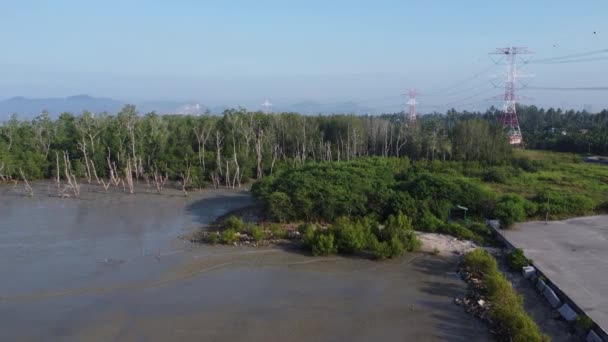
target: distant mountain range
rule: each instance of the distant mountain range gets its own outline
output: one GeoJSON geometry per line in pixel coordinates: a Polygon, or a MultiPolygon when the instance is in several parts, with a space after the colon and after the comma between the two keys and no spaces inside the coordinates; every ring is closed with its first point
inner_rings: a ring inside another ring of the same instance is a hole
{"type": "MultiPolygon", "coordinates": [[[[46,110],[54,117],[64,112],[68,112],[77,114],[86,111],[97,113],[105,112],[116,113],[127,103],[123,101],[107,98],[100,98],[87,95],[78,95],[62,98],[35,98],[15,97],[0,101],[0,121],[6,120],[14,113],[18,114],[20,118],[32,118],[46,110]]],[[[273,108],[274,111],[289,112],[296,112],[304,114],[323,114],[346,113],[364,114],[372,112],[371,108],[361,106],[354,102],[347,102],[331,104],[324,104],[311,101],[306,101],[289,105],[277,106],[273,108]]],[[[209,111],[214,114],[221,114],[228,106],[207,107],[196,103],[189,103],[174,101],[143,101],[135,104],[139,112],[146,113],[154,111],[160,114],[188,114],[195,115],[209,111]]],[[[250,108],[254,111],[259,108],[250,108]]]]}

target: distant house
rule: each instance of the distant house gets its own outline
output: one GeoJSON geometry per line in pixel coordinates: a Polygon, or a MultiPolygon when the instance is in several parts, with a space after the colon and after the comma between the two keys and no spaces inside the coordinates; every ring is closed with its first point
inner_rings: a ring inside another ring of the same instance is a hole
{"type": "Polygon", "coordinates": [[[589,130],[587,129],[580,129],[579,131],[582,135],[586,135],[587,134],[589,130]]]}

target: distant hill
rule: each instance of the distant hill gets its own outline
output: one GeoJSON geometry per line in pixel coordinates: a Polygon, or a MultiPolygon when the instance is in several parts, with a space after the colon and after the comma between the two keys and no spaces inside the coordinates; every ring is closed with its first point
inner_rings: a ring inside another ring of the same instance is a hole
{"type": "MultiPolygon", "coordinates": [[[[22,119],[30,119],[38,115],[45,110],[55,117],[64,112],[79,114],[86,110],[95,113],[107,112],[114,114],[122,109],[126,102],[108,98],[102,98],[85,95],[77,95],[63,98],[35,98],[15,97],[0,101],[0,121],[7,120],[14,112],[22,119]]],[[[295,112],[312,115],[319,114],[329,114],[344,113],[365,114],[373,112],[371,108],[362,106],[355,102],[347,102],[328,104],[319,103],[311,101],[306,101],[293,104],[274,107],[273,112],[295,112]]],[[[143,101],[135,104],[139,113],[155,112],[159,114],[183,114],[196,115],[205,113],[207,110],[216,115],[220,114],[229,107],[222,106],[207,107],[197,103],[172,101],[143,101]]]]}
{"type": "Polygon", "coordinates": [[[63,112],[80,113],[86,110],[97,113],[106,111],[109,112],[116,112],[120,110],[124,104],[120,101],[107,98],[98,98],[87,95],[77,95],[64,98],[36,98],[14,97],[6,100],[0,101],[0,117],[7,118],[15,112],[22,118],[30,118],[38,115],[45,110],[56,116],[63,112]]]}

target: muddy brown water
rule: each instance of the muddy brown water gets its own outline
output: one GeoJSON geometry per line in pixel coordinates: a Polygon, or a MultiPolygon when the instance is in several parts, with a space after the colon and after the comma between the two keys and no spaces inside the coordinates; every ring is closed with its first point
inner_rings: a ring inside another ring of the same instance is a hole
{"type": "Polygon", "coordinates": [[[366,341],[370,340],[431,341],[484,341],[490,338],[486,327],[452,303],[453,297],[465,293],[466,285],[454,274],[456,259],[417,254],[409,254],[400,259],[383,262],[341,257],[318,258],[279,248],[242,248],[193,244],[180,237],[230,211],[251,204],[252,199],[247,191],[209,190],[192,193],[186,198],[180,192],[167,190],[163,195],[157,195],[143,188],[135,196],[116,192],[106,194],[85,186],[81,200],[53,198],[51,185],[37,182],[34,186],[36,196],[28,197],[10,186],[0,186],[0,341],[7,341],[295,341],[366,341]]]}

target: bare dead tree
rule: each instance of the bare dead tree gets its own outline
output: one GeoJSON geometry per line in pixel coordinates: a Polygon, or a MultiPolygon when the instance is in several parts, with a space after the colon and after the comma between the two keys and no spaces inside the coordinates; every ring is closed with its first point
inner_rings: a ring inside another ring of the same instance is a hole
{"type": "Polygon", "coordinates": [[[60,164],[57,150],[55,153],[56,155],[56,184],[59,198],[60,196],[61,198],[61,190],[60,171],[60,164]]]}
{"type": "Polygon", "coordinates": [[[229,164],[228,160],[226,160],[225,178],[226,187],[231,187],[230,179],[230,175],[229,164]]]}
{"type": "Polygon", "coordinates": [[[196,137],[198,145],[198,155],[199,163],[202,167],[204,172],[205,168],[205,146],[210,136],[211,131],[211,127],[208,127],[204,126],[197,128],[193,128],[194,133],[196,137]]]}
{"type": "Polygon", "coordinates": [[[112,162],[110,158],[111,154],[110,152],[110,148],[108,146],[108,154],[106,159],[108,164],[108,168],[110,173],[110,181],[116,186],[118,186],[120,182],[117,178],[118,174],[116,167],[116,164],[112,162]]]}
{"type": "Polygon", "coordinates": [[[4,175],[4,169],[5,165],[2,161],[2,163],[0,163],[0,182],[4,182],[8,180],[8,177],[4,175]]]}
{"type": "Polygon", "coordinates": [[[182,189],[186,197],[188,194],[187,190],[191,181],[191,166],[189,161],[187,161],[186,166],[185,172],[181,172],[182,184],[182,189]]]}
{"type": "Polygon", "coordinates": [[[129,156],[128,158],[125,169],[124,173],[125,181],[127,185],[130,194],[134,194],[133,174],[132,166],[131,165],[131,160],[129,156]]]}
{"type": "Polygon", "coordinates": [[[255,136],[255,141],[256,161],[257,169],[256,178],[260,180],[263,176],[263,171],[262,164],[263,156],[262,151],[263,153],[263,136],[264,138],[263,130],[259,127],[255,136]]]}
{"type": "Polygon", "coordinates": [[[274,166],[279,156],[279,151],[280,147],[279,144],[275,144],[272,151],[272,159],[270,171],[271,176],[273,173],[274,166]]]}
{"type": "Polygon", "coordinates": [[[222,170],[221,156],[221,152],[222,144],[224,139],[219,131],[220,130],[216,130],[216,140],[215,138],[216,146],[216,163],[217,173],[221,176],[223,175],[222,170]]]}
{"type": "Polygon", "coordinates": [[[27,180],[23,171],[20,167],[19,169],[19,173],[24,183],[25,194],[26,193],[31,197],[35,196],[32,188],[27,180]]]}
{"type": "Polygon", "coordinates": [[[64,156],[64,174],[68,185],[64,188],[62,192],[61,197],[69,197],[71,196],[66,194],[67,190],[71,190],[73,197],[78,198],[80,195],[80,187],[74,174],[72,168],[68,152],[64,150],[63,158],[64,156]]]}
{"type": "Polygon", "coordinates": [[[154,177],[154,182],[156,190],[159,195],[162,191],[168,178],[168,176],[166,172],[164,178],[162,174],[162,172],[161,174],[155,166],[153,177],[154,177]]]}
{"type": "Polygon", "coordinates": [[[83,136],[82,142],[78,142],[78,148],[83,154],[85,161],[86,171],[87,181],[90,185],[91,179],[91,174],[88,157],[87,154],[87,148],[86,141],[83,136]]]}
{"type": "Polygon", "coordinates": [[[233,131],[232,137],[233,143],[233,156],[235,167],[235,172],[234,179],[232,183],[232,184],[233,189],[238,182],[238,187],[241,187],[241,182],[240,167],[238,161],[236,147],[235,135],[233,131]]]}

